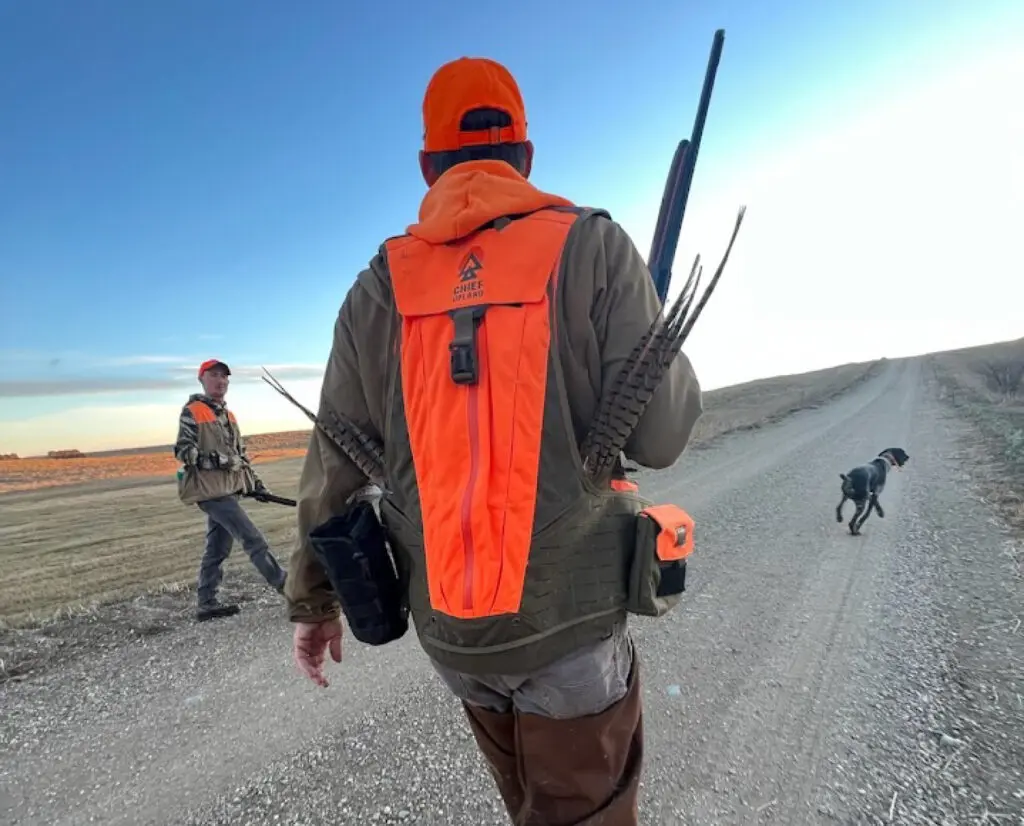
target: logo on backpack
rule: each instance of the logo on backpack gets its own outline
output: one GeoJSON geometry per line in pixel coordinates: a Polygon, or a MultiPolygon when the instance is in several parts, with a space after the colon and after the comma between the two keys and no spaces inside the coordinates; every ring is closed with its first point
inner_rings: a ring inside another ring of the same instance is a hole
{"type": "Polygon", "coordinates": [[[483,267],[483,250],[478,246],[474,246],[468,252],[459,266],[459,282],[453,290],[453,303],[462,303],[481,299],[483,295],[483,283],[479,276],[479,272],[483,267]]]}

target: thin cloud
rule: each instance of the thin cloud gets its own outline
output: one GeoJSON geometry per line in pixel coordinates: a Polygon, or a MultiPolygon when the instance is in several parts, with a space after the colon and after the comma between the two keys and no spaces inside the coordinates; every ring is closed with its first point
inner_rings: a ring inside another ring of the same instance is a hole
{"type": "Polygon", "coordinates": [[[176,389],[181,387],[181,381],[171,378],[142,378],[127,379],[91,378],[52,380],[0,380],[0,397],[11,398],[46,397],[69,395],[81,395],[156,390],[176,389]]]}
{"type": "Polygon", "coordinates": [[[323,377],[324,365],[304,364],[268,364],[257,366],[250,366],[246,365],[238,368],[232,368],[233,375],[242,376],[246,378],[257,379],[264,374],[264,367],[277,377],[297,379],[319,379],[323,377]]]}
{"type": "MultiPolygon", "coordinates": [[[[224,359],[230,366],[232,379],[257,380],[262,376],[264,366],[277,377],[296,379],[321,379],[325,370],[323,365],[299,363],[283,364],[249,365],[235,365],[228,359],[224,359]]],[[[192,365],[179,365],[173,368],[173,372],[184,375],[184,373],[194,377],[197,367],[192,365]]]]}
{"type": "Polygon", "coordinates": [[[38,359],[47,357],[50,355],[41,351],[12,348],[4,348],[0,350],[0,359],[7,361],[20,361],[38,359]]]}
{"type": "Polygon", "coordinates": [[[0,358],[3,363],[24,365],[36,362],[52,367],[67,363],[80,364],[91,367],[123,367],[153,365],[170,365],[186,361],[188,357],[180,355],[142,354],[108,357],[74,351],[49,351],[18,349],[1,349],[0,358]]]}
{"type": "Polygon", "coordinates": [[[181,356],[155,355],[134,355],[130,356],[119,357],[106,360],[101,363],[111,366],[126,366],[149,365],[172,364],[179,364],[186,359],[181,356]]]}
{"type": "Polygon", "coordinates": [[[80,358],[85,355],[78,351],[47,351],[31,349],[13,348],[1,348],[0,353],[0,364],[24,363],[39,362],[45,364],[50,364],[55,360],[80,358]]]}
{"type": "MultiPolygon", "coordinates": [[[[197,365],[180,363],[182,359],[175,358],[178,364],[158,370],[156,375],[133,377],[69,377],[57,379],[0,379],[0,398],[22,398],[101,394],[179,389],[187,387],[198,392],[200,388],[195,384],[197,365]]],[[[275,376],[284,380],[323,379],[323,369],[321,365],[295,363],[291,364],[271,364],[265,365],[275,376]]],[[[263,374],[263,365],[231,365],[232,377],[238,383],[256,382],[263,374]]],[[[132,356],[116,360],[120,366],[141,365],[165,365],[172,357],[154,356],[132,356]]]]}

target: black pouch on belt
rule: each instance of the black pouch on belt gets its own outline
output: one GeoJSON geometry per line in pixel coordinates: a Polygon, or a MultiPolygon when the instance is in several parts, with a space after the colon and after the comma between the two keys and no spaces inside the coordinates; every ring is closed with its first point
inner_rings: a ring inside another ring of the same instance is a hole
{"type": "Polygon", "coordinates": [[[334,589],[353,635],[363,643],[377,647],[402,637],[408,628],[408,606],[404,588],[395,569],[382,527],[370,501],[358,501],[343,514],[332,518],[309,533],[310,542],[334,589]]]}
{"type": "Polygon", "coordinates": [[[627,611],[639,615],[660,617],[677,604],[685,588],[686,562],[694,547],[694,520],[687,512],[675,505],[664,504],[646,507],[637,517],[634,554],[630,565],[627,594],[627,611]]]}

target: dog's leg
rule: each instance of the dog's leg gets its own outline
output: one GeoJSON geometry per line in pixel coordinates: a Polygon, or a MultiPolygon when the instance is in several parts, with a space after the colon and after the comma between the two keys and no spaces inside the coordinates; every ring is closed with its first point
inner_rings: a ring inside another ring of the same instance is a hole
{"type": "Polygon", "coordinates": [[[879,502],[878,496],[877,494],[872,497],[872,505],[880,518],[884,518],[884,512],[879,502]]]}
{"type": "Polygon", "coordinates": [[[836,521],[842,524],[843,518],[842,510],[848,497],[844,494],[841,500],[836,509],[836,521]]]}
{"type": "Polygon", "coordinates": [[[860,526],[858,520],[864,512],[867,504],[867,500],[855,500],[856,507],[852,518],[848,525],[850,531],[852,535],[858,535],[860,526]]]}
{"type": "Polygon", "coordinates": [[[866,503],[866,507],[864,508],[857,526],[857,533],[859,534],[862,527],[867,518],[870,516],[874,506],[874,494],[871,494],[866,503]]]}

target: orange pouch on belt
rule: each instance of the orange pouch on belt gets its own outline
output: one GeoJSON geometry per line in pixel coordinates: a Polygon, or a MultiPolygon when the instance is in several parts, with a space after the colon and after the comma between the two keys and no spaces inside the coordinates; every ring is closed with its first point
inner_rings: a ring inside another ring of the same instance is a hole
{"type": "Polygon", "coordinates": [[[634,614],[660,617],[676,604],[685,588],[686,562],[694,547],[694,520],[687,512],[675,505],[667,504],[647,507],[637,516],[634,554],[630,567],[626,610],[634,614]]]}

